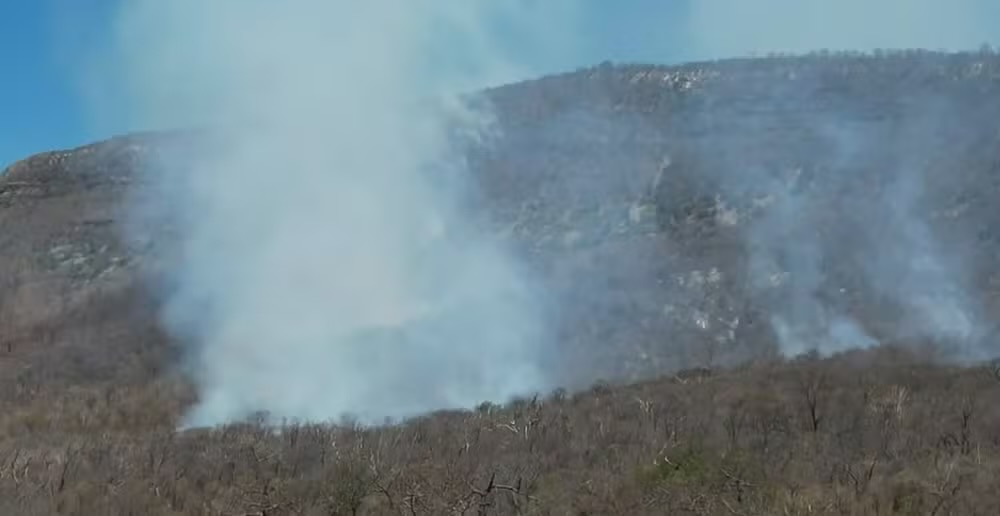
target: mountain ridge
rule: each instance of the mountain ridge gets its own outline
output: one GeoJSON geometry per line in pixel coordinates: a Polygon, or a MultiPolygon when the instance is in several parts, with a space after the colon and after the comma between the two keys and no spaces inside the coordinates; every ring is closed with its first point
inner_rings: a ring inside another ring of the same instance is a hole
{"type": "MultiPolygon", "coordinates": [[[[965,239],[950,246],[991,242],[993,214],[980,187],[998,182],[990,150],[999,137],[985,129],[1000,107],[990,94],[999,91],[1000,59],[991,52],[946,54],[916,50],[879,54],[842,54],[726,60],[670,66],[611,63],[483,90],[502,128],[499,143],[469,150],[470,166],[495,229],[548,274],[558,298],[571,300],[566,328],[601,319],[630,305],[630,316],[599,324],[580,347],[563,347],[559,357],[581,356],[581,378],[600,376],[641,378],[662,371],[663,363],[702,366],[698,342],[706,337],[691,320],[708,317],[723,334],[732,321],[766,318],[767,309],[740,262],[746,260],[753,243],[738,232],[765,215],[777,192],[796,198],[789,187],[816,197],[805,206],[831,205],[820,225],[844,233],[846,242],[857,231],[864,239],[885,238],[894,230],[881,227],[881,236],[864,234],[862,221],[843,222],[831,216],[850,202],[854,211],[870,211],[901,174],[876,170],[871,164],[880,163],[890,169],[915,151],[936,168],[925,173],[931,190],[934,231],[965,239]],[[633,365],[617,371],[593,372],[612,357],[591,358],[607,339],[638,348],[624,354],[614,345],[612,356],[643,356],[656,366],[633,365]],[[690,334],[687,350],[670,357],[652,358],[660,334],[690,334]],[[914,137],[902,133],[933,118],[923,114],[930,99],[942,104],[933,122],[954,133],[942,144],[934,128],[914,137]],[[658,290],[647,285],[676,285],[686,274],[699,278],[722,276],[727,288],[706,284],[658,290]],[[841,143],[838,131],[893,143],[898,149],[883,149],[856,142],[841,143]],[[847,163],[838,145],[852,146],[857,163],[847,163]],[[705,314],[692,306],[708,302],[718,313],[705,314]],[[843,192],[841,198],[810,193],[826,189],[843,192]],[[969,234],[968,218],[980,221],[973,239],[969,234]],[[755,169],[742,180],[732,169],[755,169]],[[678,306],[689,322],[677,327],[678,306]],[[963,164],[962,170],[947,170],[952,159],[963,164]]],[[[130,135],[73,149],[41,154],[11,165],[0,179],[0,202],[15,213],[50,199],[94,213],[64,214],[63,226],[78,218],[72,230],[102,243],[74,250],[52,242],[47,251],[71,270],[77,262],[78,276],[94,278],[121,264],[138,264],[156,242],[155,232],[127,230],[141,242],[120,243],[123,200],[134,192],[138,171],[164,147],[194,145],[199,139],[181,131],[130,135]],[[114,250],[90,268],[87,257],[104,248],[114,250]]],[[[758,326],[754,350],[729,349],[722,363],[736,363],[755,354],[777,352],[761,342],[774,336],[758,326]]],[[[970,283],[992,285],[995,274],[982,257],[978,279],[970,283]]],[[[841,288],[861,289],[856,272],[846,271],[841,288]]],[[[873,322],[876,340],[892,340],[891,330],[878,330],[873,322]]],[[[870,243],[858,248],[871,255],[870,243]]]]}
{"type": "Polygon", "coordinates": [[[994,203],[1000,188],[1000,58],[991,52],[955,54],[909,51],[882,55],[838,54],[665,66],[609,64],[486,90],[499,130],[490,145],[462,148],[477,186],[474,199],[490,230],[541,280],[554,329],[547,367],[561,390],[365,427],[346,416],[331,422],[272,421],[266,413],[216,428],[177,429],[198,396],[184,366],[185,337],[164,330],[162,305],[178,237],[169,212],[144,209],[163,199],[158,154],[212,149],[212,138],[183,132],[132,135],[19,160],[0,175],[0,514],[586,514],[769,515],[998,514],[1000,412],[994,402],[1000,390],[995,322],[1000,306],[1000,213],[994,203]]]}

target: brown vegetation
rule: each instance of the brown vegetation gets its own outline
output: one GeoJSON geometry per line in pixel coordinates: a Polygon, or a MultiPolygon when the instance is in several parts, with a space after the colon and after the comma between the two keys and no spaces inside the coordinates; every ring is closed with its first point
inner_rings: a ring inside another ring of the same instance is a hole
{"type": "MultiPolygon", "coordinates": [[[[617,379],[647,378],[636,384],[600,383],[587,389],[432,415],[378,428],[361,428],[347,421],[266,427],[258,419],[214,429],[176,430],[196,395],[178,369],[177,349],[157,323],[157,306],[138,279],[164,238],[163,227],[138,228],[136,243],[120,239],[120,207],[151,137],[127,138],[63,153],[49,153],[15,164],[0,181],[0,515],[337,515],[352,514],[991,515],[1000,514],[1000,410],[992,402],[1000,392],[1000,367],[946,365],[931,348],[908,343],[824,358],[779,359],[763,306],[746,296],[743,243],[715,223],[720,203],[712,184],[699,184],[700,171],[728,165],[735,154],[744,162],[783,170],[793,166],[821,179],[829,158],[807,130],[818,110],[873,118],[896,128],[901,90],[956,98],[953,117],[969,123],[936,156],[933,208],[943,213],[939,229],[974,254],[978,283],[988,301],[997,299],[995,275],[996,120],[1000,58],[988,52],[955,56],[910,52],[887,57],[827,56],[677,67],[605,66],[490,92],[510,136],[497,152],[473,157],[495,220],[524,247],[566,303],[552,370],[569,385],[586,384],[598,373],[617,379]],[[716,318],[724,343],[691,324],[692,312],[716,318]],[[702,281],[719,272],[719,282],[702,281]]],[[[876,302],[856,302],[853,313],[876,330],[894,324],[876,302]]],[[[830,273],[831,289],[863,281],[830,273]]]]}
{"type": "Polygon", "coordinates": [[[245,514],[276,515],[349,514],[522,514],[831,515],[866,514],[993,515],[1000,511],[996,479],[1000,473],[1000,412],[992,402],[1000,392],[1000,382],[991,368],[955,368],[932,364],[929,357],[889,348],[820,360],[812,356],[713,373],[702,372],[627,386],[601,384],[575,395],[558,392],[541,399],[517,400],[502,406],[486,403],[472,411],[443,412],[380,428],[360,428],[346,421],[327,424],[288,424],[274,430],[251,421],[219,428],[175,432],[174,424],[192,396],[181,380],[164,378],[153,382],[97,382],[61,389],[23,377],[4,399],[0,419],[0,513],[24,515],[73,514],[245,514]]]}

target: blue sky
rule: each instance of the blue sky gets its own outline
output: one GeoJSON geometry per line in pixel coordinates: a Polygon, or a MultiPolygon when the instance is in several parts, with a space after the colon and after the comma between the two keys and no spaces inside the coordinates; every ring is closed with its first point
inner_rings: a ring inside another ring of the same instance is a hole
{"type": "MultiPolygon", "coordinates": [[[[774,50],[801,51],[817,48],[874,48],[878,47],[973,48],[986,41],[997,43],[1000,23],[1000,2],[993,0],[790,0],[568,0],[578,12],[572,53],[540,64],[543,73],[569,70],[607,60],[669,63],[774,50]]],[[[83,100],[82,92],[88,56],[110,35],[118,0],[0,0],[0,64],[4,73],[0,78],[0,166],[36,152],[79,145],[135,128],[124,125],[94,125],[96,106],[83,100]]],[[[537,56],[529,49],[524,49],[529,60],[537,56]]]]}
{"type": "MultiPolygon", "coordinates": [[[[0,4],[0,63],[4,71],[0,86],[0,167],[33,153],[78,145],[109,136],[116,128],[95,128],[82,97],[81,76],[78,64],[86,49],[95,48],[108,33],[117,0],[2,0],[0,4]]],[[[662,61],[670,59],[639,43],[655,34],[658,39],[667,33],[665,29],[682,2],[651,1],[634,1],[621,8],[597,7],[587,14],[579,62],[549,63],[550,71],[560,71],[609,59],[662,61]]],[[[594,6],[612,6],[611,2],[595,2],[594,6]]]]}
{"type": "Polygon", "coordinates": [[[67,82],[54,53],[54,42],[52,38],[54,20],[45,2],[16,0],[0,3],[0,61],[4,72],[0,87],[0,163],[8,162],[22,155],[80,140],[84,132],[71,86],[67,82]]]}

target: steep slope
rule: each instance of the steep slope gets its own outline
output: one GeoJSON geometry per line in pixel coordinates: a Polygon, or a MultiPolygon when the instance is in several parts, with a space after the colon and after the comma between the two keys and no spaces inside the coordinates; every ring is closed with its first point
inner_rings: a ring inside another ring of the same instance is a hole
{"type": "Polygon", "coordinates": [[[128,204],[142,177],[137,171],[153,146],[166,146],[173,137],[158,134],[129,136],[65,151],[44,153],[13,164],[0,177],[0,273],[0,376],[6,396],[20,397],[45,389],[58,389],[68,384],[92,384],[106,382],[144,382],[168,365],[171,351],[157,321],[153,291],[146,288],[146,273],[156,262],[155,244],[170,237],[166,227],[145,239],[128,239],[128,204]]]}
{"type": "MultiPolygon", "coordinates": [[[[553,357],[553,369],[565,372],[564,384],[588,383],[596,377],[637,378],[687,367],[737,363],[751,358],[818,348],[827,351],[874,342],[930,341],[959,347],[961,358],[989,356],[996,282],[996,211],[991,203],[999,185],[996,120],[1000,110],[1000,59],[990,54],[940,54],[916,51],[882,56],[838,55],[726,61],[679,66],[608,65],[486,91],[498,117],[501,137],[487,147],[471,148],[469,154],[480,188],[478,201],[496,226],[542,274],[557,299],[560,349],[553,357]],[[826,343],[842,321],[850,321],[853,342],[826,343]]],[[[0,234],[5,272],[5,341],[13,354],[40,346],[29,342],[32,328],[65,326],[65,314],[107,303],[112,290],[136,296],[140,266],[152,270],[171,249],[164,221],[128,220],[128,204],[156,199],[141,165],[157,153],[193,145],[197,138],[174,135],[134,135],[73,150],[32,157],[9,168],[0,181],[0,234]]],[[[140,319],[154,326],[151,306],[140,319]]]]}
{"type": "Polygon", "coordinates": [[[968,367],[996,350],[1000,171],[1000,57],[986,53],[949,55],[915,51],[876,56],[832,55],[694,64],[675,67],[611,64],[485,91],[498,118],[499,139],[467,150],[479,189],[471,200],[546,284],[557,340],[551,365],[566,387],[660,376],[655,380],[619,387],[601,383],[580,392],[428,415],[400,425],[365,430],[349,425],[294,425],[276,433],[252,423],[175,433],[180,415],[194,395],[183,377],[175,374],[180,336],[165,334],[159,322],[159,300],[176,246],[171,210],[131,209],[161,203],[171,179],[153,165],[161,154],[194,155],[218,143],[199,133],[134,135],[27,158],[0,174],[0,511],[5,514],[553,514],[996,514],[1000,445],[996,439],[998,368],[968,367]]]}
{"type": "MultiPolygon", "coordinates": [[[[667,364],[688,366],[768,354],[776,314],[788,323],[824,331],[822,318],[835,315],[856,321],[868,339],[886,341],[927,339],[950,342],[973,355],[989,353],[988,328],[993,324],[997,211],[990,205],[1000,179],[997,166],[998,61],[993,55],[904,52],[885,57],[847,55],[731,61],[675,67],[606,66],[491,91],[507,137],[478,161],[490,204],[498,207],[500,224],[549,258],[570,312],[567,339],[586,350],[580,356],[624,367],[613,374],[647,374],[667,364]],[[982,321],[960,328],[961,322],[943,320],[922,325],[910,318],[961,310],[982,321]],[[624,364],[621,357],[645,357],[641,363],[624,364]]],[[[807,342],[797,349],[825,348],[822,334],[787,339],[807,342]]]]}

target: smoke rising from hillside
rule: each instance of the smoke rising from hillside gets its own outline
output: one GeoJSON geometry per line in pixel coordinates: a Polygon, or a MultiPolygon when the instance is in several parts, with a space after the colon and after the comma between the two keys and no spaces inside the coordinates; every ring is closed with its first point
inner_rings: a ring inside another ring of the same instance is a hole
{"type": "MultiPolygon", "coordinates": [[[[823,112],[805,130],[817,132],[827,156],[828,170],[811,172],[827,175],[821,188],[795,177],[775,181],[775,177],[797,170],[767,170],[733,162],[712,172],[721,190],[738,195],[767,184],[774,203],[767,215],[753,221],[745,236],[750,254],[751,275],[756,275],[756,295],[769,296],[782,292],[770,305],[770,321],[784,353],[795,354],[811,348],[828,353],[890,341],[929,339],[962,347],[954,358],[981,358],[991,352],[982,348],[984,327],[974,295],[969,294],[971,271],[961,250],[951,249],[930,226],[926,182],[932,173],[942,173],[934,153],[951,127],[951,137],[968,133],[955,118],[962,106],[951,106],[926,91],[917,98],[899,102],[897,132],[873,130],[852,113],[823,112]],[[863,287],[894,305],[899,312],[886,327],[865,329],[845,308],[854,292],[836,286],[828,271],[848,264],[868,282],[863,287]],[[855,209],[832,220],[823,220],[827,195],[866,195],[857,185],[887,182],[877,194],[842,204],[855,209]],[[760,278],[782,274],[785,282],[777,289],[760,278]]],[[[782,52],[800,53],[824,49],[865,51],[907,48],[970,50],[994,41],[997,33],[993,22],[1000,14],[1000,6],[986,0],[940,2],[935,0],[825,1],[765,0],[757,3],[734,0],[706,0],[691,3],[680,32],[686,54],[713,58],[782,52]]],[[[833,87],[821,79],[795,81],[787,86],[786,98],[833,87]]],[[[804,103],[798,109],[804,113],[817,108],[804,103]]]]}
{"type": "MultiPolygon", "coordinates": [[[[219,132],[217,144],[200,156],[168,156],[162,164],[160,192],[173,192],[141,210],[166,214],[181,226],[182,254],[171,282],[165,320],[186,343],[202,398],[187,423],[197,425],[229,421],[262,409],[275,416],[328,419],[350,412],[367,421],[477,403],[555,387],[541,365],[552,348],[536,282],[505,246],[482,230],[475,210],[476,184],[467,180],[459,141],[486,141],[499,135],[488,105],[464,103],[456,93],[553,70],[521,67],[527,62],[558,60],[567,69],[605,56],[573,56],[575,19],[584,9],[570,1],[491,3],[460,0],[422,1],[223,0],[123,1],[114,48],[123,95],[135,124],[148,127],[207,125],[219,132]]],[[[746,232],[754,294],[768,303],[769,320],[787,355],[815,348],[825,352],[876,345],[884,338],[966,339],[980,331],[960,270],[961,258],[944,252],[919,208],[925,164],[919,158],[937,123],[931,111],[909,113],[917,134],[905,135],[891,147],[893,178],[880,209],[853,212],[838,229],[856,226],[859,241],[846,251],[815,208],[824,199],[776,175],[795,171],[748,169],[737,159],[708,172],[724,194],[768,189],[771,204],[766,216],[753,220],[746,232]],[[907,309],[895,331],[870,329],[829,296],[825,265],[848,256],[876,291],[907,309]],[[893,227],[892,231],[866,228],[868,219],[893,227]],[[781,276],[780,289],[767,282],[781,276]]],[[[670,23],[681,54],[710,57],[825,48],[974,47],[987,37],[981,2],[952,2],[945,18],[930,1],[870,3],[742,2],[700,0],[670,23]]],[[[831,116],[815,122],[826,127],[825,147],[846,182],[855,179],[847,171],[868,160],[871,143],[886,137],[851,125],[850,119],[831,116]]],[[[654,131],[634,125],[621,134],[654,131]]],[[[795,91],[823,86],[798,82],[795,91]]]]}
{"type": "Polygon", "coordinates": [[[826,354],[888,342],[909,343],[930,341],[949,346],[961,346],[950,358],[965,360],[982,358],[988,353],[974,342],[985,331],[974,296],[970,292],[972,269],[961,249],[951,249],[931,225],[932,216],[926,183],[930,175],[941,172],[936,153],[943,143],[936,131],[955,122],[961,107],[931,109],[935,99],[928,98],[902,109],[895,127],[876,129],[857,122],[857,117],[844,113],[828,113],[818,116],[816,134],[827,151],[823,170],[760,171],[726,167],[720,170],[724,190],[738,181],[770,185],[773,203],[766,215],[751,221],[746,235],[753,273],[764,276],[777,273],[784,275],[783,285],[764,285],[756,293],[781,292],[771,304],[771,322],[784,354],[793,355],[813,349],[826,354]],[[856,313],[849,300],[858,298],[879,299],[893,310],[870,308],[871,313],[856,313]],[[741,174],[745,177],[734,180],[726,174],[741,174]],[[783,171],[785,182],[774,181],[783,171]]]}
{"type": "Polygon", "coordinates": [[[530,34],[533,29],[518,2],[504,6],[463,0],[423,1],[219,0],[146,1],[125,3],[119,19],[116,48],[128,78],[132,107],[146,125],[201,122],[219,132],[219,144],[204,156],[165,159],[160,176],[171,195],[158,207],[180,221],[183,247],[166,310],[168,327],[191,343],[189,357],[200,392],[200,402],[187,419],[190,425],[218,424],[264,410],[273,416],[322,420],[350,414],[369,422],[525,394],[549,387],[538,366],[545,335],[532,281],[504,247],[483,232],[466,205],[475,197],[475,184],[466,180],[457,141],[494,137],[488,106],[463,104],[457,93],[520,73],[494,38],[498,23],[530,34]]]}

